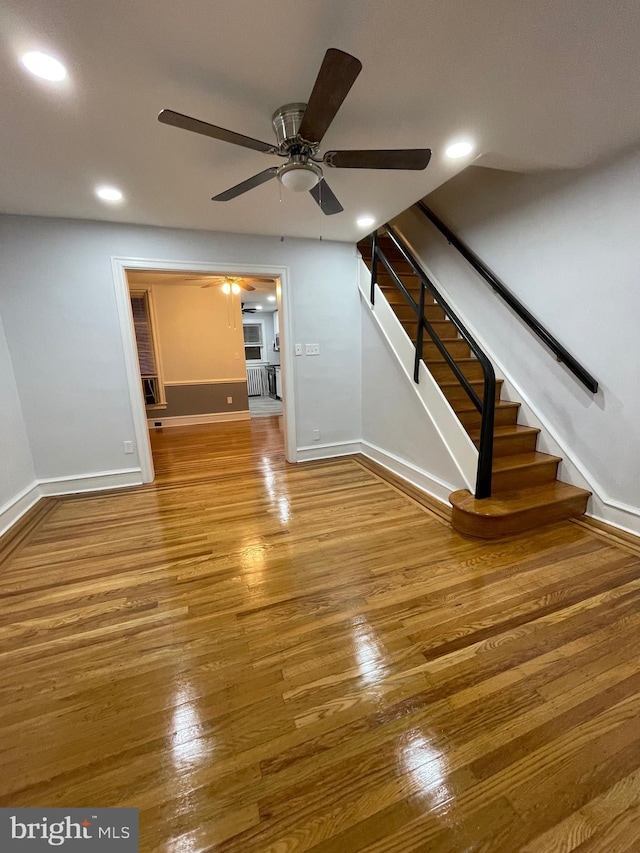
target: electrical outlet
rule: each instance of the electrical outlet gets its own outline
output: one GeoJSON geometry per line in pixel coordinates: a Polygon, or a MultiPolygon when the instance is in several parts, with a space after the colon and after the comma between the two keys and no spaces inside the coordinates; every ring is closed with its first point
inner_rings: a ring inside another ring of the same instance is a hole
{"type": "Polygon", "coordinates": [[[123,443],[124,453],[127,454],[133,454],[134,450],[133,449],[133,441],[124,441],[123,443]]]}
{"type": "Polygon", "coordinates": [[[314,356],[320,354],[320,347],[318,343],[312,344],[309,343],[305,345],[305,354],[308,356],[314,356]]]}
{"type": "Polygon", "coordinates": [[[312,432],[313,437],[313,441],[319,441],[320,439],[320,430],[316,429],[312,432]]]}
{"type": "Polygon", "coordinates": [[[295,356],[302,356],[303,354],[303,345],[300,343],[296,343],[294,346],[294,350],[295,356]]]}
{"type": "Polygon", "coordinates": [[[231,396],[227,396],[227,404],[232,404],[233,402],[233,397],[231,396]]]}

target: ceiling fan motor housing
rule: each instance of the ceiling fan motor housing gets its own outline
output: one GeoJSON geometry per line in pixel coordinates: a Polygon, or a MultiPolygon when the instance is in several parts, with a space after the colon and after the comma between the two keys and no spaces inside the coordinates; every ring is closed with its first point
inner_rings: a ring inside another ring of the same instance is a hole
{"type": "Polygon", "coordinates": [[[280,149],[286,151],[290,146],[300,142],[298,135],[298,131],[307,105],[306,103],[291,103],[283,106],[274,112],[272,119],[272,124],[280,149]]]}

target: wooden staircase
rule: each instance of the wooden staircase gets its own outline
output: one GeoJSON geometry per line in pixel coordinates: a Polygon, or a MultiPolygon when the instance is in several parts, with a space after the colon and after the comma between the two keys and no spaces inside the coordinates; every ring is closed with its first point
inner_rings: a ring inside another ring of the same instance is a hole
{"type": "MultiPolygon", "coordinates": [[[[537,452],[536,447],[539,429],[517,424],[520,403],[501,400],[502,380],[496,379],[496,388],[492,478],[492,496],[478,501],[467,489],[455,491],[450,496],[452,507],[452,525],[459,533],[480,538],[493,538],[534,528],[544,524],[584,514],[590,492],[556,480],[559,457],[537,452]]],[[[425,363],[475,444],[479,444],[481,417],[445,360],[425,332],[422,354],[425,363]]],[[[443,309],[427,294],[425,301],[425,315],[478,395],[482,399],[484,385],[482,368],[465,341],[460,338],[454,325],[445,317],[443,309]]],[[[394,312],[415,344],[417,336],[417,319],[383,265],[378,263],[377,282],[394,312]]],[[[379,237],[378,244],[411,295],[418,303],[421,281],[388,237],[379,237]]],[[[370,268],[371,244],[364,240],[358,247],[365,262],[370,268]]]]}

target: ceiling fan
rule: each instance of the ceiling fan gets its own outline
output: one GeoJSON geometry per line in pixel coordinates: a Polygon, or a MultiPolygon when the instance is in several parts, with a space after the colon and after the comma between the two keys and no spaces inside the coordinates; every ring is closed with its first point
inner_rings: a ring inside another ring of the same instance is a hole
{"type": "MultiPolygon", "coordinates": [[[[200,285],[204,289],[209,288],[217,285],[222,284],[224,290],[226,285],[228,289],[226,292],[231,292],[238,293],[240,288],[248,291],[254,291],[257,289],[250,283],[270,283],[275,284],[275,279],[269,277],[247,276],[240,277],[234,276],[206,276],[206,284],[200,285]]],[[[193,278],[188,280],[198,281],[203,279],[193,278]]]]}
{"type": "Polygon", "coordinates": [[[284,158],[286,162],[279,166],[273,166],[213,197],[213,201],[229,201],[275,177],[283,186],[294,191],[308,191],[326,215],[337,214],[344,209],[325,181],[320,163],[332,168],[423,170],[429,164],[431,149],[332,150],[317,158],[321,141],[362,69],[362,63],[350,54],[331,47],[325,54],[308,103],[290,103],[279,108],[272,116],[272,123],[278,144],[270,144],[170,110],[162,110],[158,116],[160,122],[254,150],[284,158]]]}
{"type": "Polygon", "coordinates": [[[253,314],[262,309],[251,304],[245,303],[241,303],[241,310],[242,314],[253,314]]]}

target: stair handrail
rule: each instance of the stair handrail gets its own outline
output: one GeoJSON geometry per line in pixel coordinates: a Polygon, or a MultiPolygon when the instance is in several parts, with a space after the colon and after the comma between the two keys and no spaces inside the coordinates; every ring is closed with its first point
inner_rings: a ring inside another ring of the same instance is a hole
{"type": "Polygon", "coordinates": [[[371,287],[370,298],[371,304],[375,304],[375,288],[377,277],[378,262],[382,263],[416,317],[417,327],[414,372],[414,381],[419,384],[419,369],[422,358],[423,334],[425,330],[467,394],[481,415],[481,426],[479,442],[475,497],[481,499],[491,496],[495,406],[495,374],[493,366],[486,355],[428,277],[406,244],[391,225],[385,224],[380,229],[386,233],[402,256],[409,264],[420,281],[420,297],[418,303],[409,292],[378,245],[377,231],[371,235],[372,254],[371,259],[371,287]],[[424,313],[426,291],[430,293],[471,349],[481,366],[483,374],[483,397],[481,401],[465,375],[460,369],[424,313]]]}
{"type": "Polygon", "coordinates": [[[592,393],[596,393],[598,389],[598,382],[536,318],[504,284],[467,244],[458,237],[423,201],[419,201],[415,204],[421,211],[443,235],[447,240],[489,284],[492,288],[542,341],[554,354],[559,362],[564,364],[592,393]]]}

